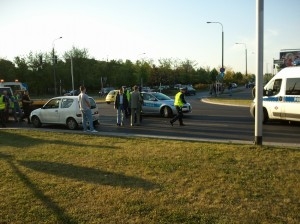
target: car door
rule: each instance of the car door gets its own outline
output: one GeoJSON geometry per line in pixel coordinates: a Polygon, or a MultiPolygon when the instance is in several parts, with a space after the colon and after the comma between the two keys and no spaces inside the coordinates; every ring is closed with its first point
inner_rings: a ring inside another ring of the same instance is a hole
{"type": "Polygon", "coordinates": [[[41,113],[41,114],[40,118],[42,123],[59,123],[60,113],[60,106],[61,100],[60,98],[57,98],[49,100],[42,108],[41,113]]]}
{"type": "Polygon", "coordinates": [[[263,100],[264,102],[264,106],[267,108],[269,117],[271,119],[282,119],[286,118],[284,117],[282,112],[284,111],[284,94],[282,90],[281,92],[282,84],[282,79],[276,79],[272,82],[268,83],[269,84],[265,87],[267,92],[267,96],[264,96],[263,100]]]}
{"type": "Polygon", "coordinates": [[[145,114],[151,114],[155,113],[155,112],[157,109],[157,101],[155,97],[151,94],[147,93],[143,93],[142,95],[143,99],[143,103],[144,101],[142,108],[142,112],[145,114]]]}

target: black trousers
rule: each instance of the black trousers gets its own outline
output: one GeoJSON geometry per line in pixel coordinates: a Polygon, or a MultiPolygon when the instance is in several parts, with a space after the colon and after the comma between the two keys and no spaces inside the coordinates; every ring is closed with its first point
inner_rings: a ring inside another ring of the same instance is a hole
{"type": "Polygon", "coordinates": [[[182,124],[183,124],[183,118],[182,120],[183,117],[182,108],[178,106],[176,106],[177,114],[171,121],[173,123],[178,120],[179,120],[179,123],[182,124]]]}

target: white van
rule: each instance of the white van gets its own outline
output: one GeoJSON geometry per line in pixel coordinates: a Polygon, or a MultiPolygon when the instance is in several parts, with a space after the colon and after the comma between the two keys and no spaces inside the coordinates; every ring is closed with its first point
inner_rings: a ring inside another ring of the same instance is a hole
{"type": "MultiPolygon", "coordinates": [[[[277,120],[296,121],[300,121],[300,66],[296,67],[288,67],[283,69],[274,76],[265,86],[263,92],[263,124],[269,120],[277,120]]],[[[250,107],[250,112],[253,117],[255,116],[255,110],[256,100],[255,98],[250,107]]]]}

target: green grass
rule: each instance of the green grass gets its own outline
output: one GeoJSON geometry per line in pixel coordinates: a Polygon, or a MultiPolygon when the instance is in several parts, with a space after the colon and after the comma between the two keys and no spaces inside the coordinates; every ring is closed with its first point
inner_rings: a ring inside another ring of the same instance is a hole
{"type": "Polygon", "coordinates": [[[218,97],[210,97],[205,99],[205,101],[213,103],[219,103],[231,105],[238,106],[249,106],[250,108],[250,105],[253,100],[252,99],[248,99],[232,98],[227,97],[229,96],[223,97],[225,96],[220,96],[218,97]]]}
{"type": "Polygon", "coordinates": [[[140,138],[125,138],[103,137],[99,135],[91,135],[25,130],[2,130],[0,132],[1,145],[0,150],[0,223],[300,223],[300,151],[296,148],[286,148],[266,146],[244,145],[163,140],[140,138]]]}

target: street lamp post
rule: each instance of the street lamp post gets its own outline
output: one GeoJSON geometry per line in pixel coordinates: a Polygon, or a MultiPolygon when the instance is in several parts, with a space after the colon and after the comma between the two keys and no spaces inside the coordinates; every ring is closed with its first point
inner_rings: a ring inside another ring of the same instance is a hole
{"type": "Polygon", "coordinates": [[[244,45],[245,49],[245,64],[246,68],[245,73],[247,77],[247,47],[245,43],[237,43],[235,44],[240,44],[244,45]]]}
{"type": "Polygon", "coordinates": [[[224,69],[224,37],[223,24],[219,22],[207,22],[208,24],[213,23],[217,23],[221,25],[222,29],[222,64],[221,71],[222,69],[224,73],[225,70],[224,69]]]}
{"type": "Polygon", "coordinates": [[[218,95],[220,90],[221,90],[220,87],[221,87],[219,82],[220,78],[221,80],[223,79],[225,70],[224,65],[224,37],[223,24],[219,22],[207,22],[208,24],[212,23],[216,23],[221,25],[222,31],[222,63],[220,71],[220,76],[216,82],[216,95],[218,95]]]}
{"type": "Polygon", "coordinates": [[[59,38],[54,39],[52,43],[52,58],[53,66],[54,82],[54,95],[57,96],[56,80],[56,75],[55,66],[56,62],[55,57],[55,51],[54,49],[55,45],[55,41],[60,39],[63,37],[59,37],[59,38]]]}

